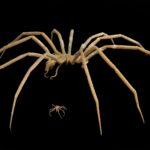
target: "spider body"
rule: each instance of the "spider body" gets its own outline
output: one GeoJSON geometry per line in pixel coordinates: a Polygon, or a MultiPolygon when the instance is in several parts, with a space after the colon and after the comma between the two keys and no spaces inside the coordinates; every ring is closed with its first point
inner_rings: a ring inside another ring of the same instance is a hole
{"type": "MultiPolygon", "coordinates": [[[[58,70],[61,65],[65,63],[74,65],[75,64],[81,64],[82,69],[83,69],[86,76],[87,81],[96,106],[96,109],[98,121],[100,134],[102,134],[101,118],[100,111],[99,100],[96,93],[90,74],[87,64],[91,58],[92,58],[96,55],[99,55],[110,68],[114,70],[116,74],[120,79],[127,87],[134,97],[135,104],[144,124],[145,121],[140,106],[138,98],[138,95],[136,90],[121,72],[112,61],[108,58],[104,52],[106,50],[118,50],[139,51],[147,55],[150,55],[150,51],[146,50],[139,42],[124,35],[120,34],[109,35],[103,32],[95,34],[89,37],[86,41],[82,43],[77,52],[73,54],[71,53],[73,40],[74,30],[70,30],[69,40],[67,50],[62,37],[58,30],[54,29],[51,33],[50,39],[45,33],[41,32],[24,32],[12,41],[6,45],[1,48],[0,49],[1,58],[5,51],[9,49],[20,44],[29,41],[27,40],[32,40],[43,49],[43,53],[28,52],[20,55],[10,60],[5,63],[0,65],[0,69],[3,69],[26,57],[36,58],[36,61],[30,66],[19,85],[14,97],[10,118],[9,128],[11,129],[14,112],[17,100],[20,93],[23,87],[30,75],[37,67],[43,60],[46,60],[45,69],[45,77],[48,77],[47,74],[57,63],[58,65],[55,75],[50,77],[52,80],[57,74],[58,70]],[[127,41],[131,43],[130,45],[115,45],[114,39],[122,38],[127,41]],[[60,44],[60,50],[58,50],[54,44],[53,39],[54,34],[57,36],[60,44]],[[99,47],[98,44],[102,40],[110,40],[112,44],[99,47]],[[49,45],[51,47],[49,48],[42,42],[38,38],[38,36],[42,36],[49,45]]],[[[56,105],[50,110],[59,112],[59,110],[64,111],[64,107],[59,107],[56,105]]]]}
{"type": "Polygon", "coordinates": [[[73,61],[74,57],[75,56],[66,54],[62,54],[60,55],[56,55],[56,59],[60,61],[58,63],[56,60],[52,60],[51,57],[49,57],[46,63],[45,70],[46,71],[53,68],[57,63],[61,65],[62,64],[66,63],[67,64],[73,64],[73,61]]]}
{"type": "Polygon", "coordinates": [[[53,69],[56,64],[58,64],[58,67],[57,67],[55,75],[50,77],[50,79],[52,79],[57,76],[58,71],[59,67],[63,64],[67,64],[65,65],[69,64],[73,65],[73,64],[78,62],[73,62],[74,58],[74,56],[69,54],[59,54],[61,55],[56,55],[57,60],[59,60],[59,62],[58,62],[55,60],[51,59],[51,57],[48,57],[48,60],[46,61],[45,68],[45,77],[48,78],[49,78],[47,75],[49,71],[53,69]]]}

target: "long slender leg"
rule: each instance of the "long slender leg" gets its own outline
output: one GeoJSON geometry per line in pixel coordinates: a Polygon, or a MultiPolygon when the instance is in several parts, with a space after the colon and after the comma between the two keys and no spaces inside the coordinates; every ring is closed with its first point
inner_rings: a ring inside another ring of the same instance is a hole
{"type": "Polygon", "coordinates": [[[49,50],[37,37],[33,36],[30,36],[23,38],[19,40],[12,42],[10,42],[10,43],[6,45],[1,48],[0,49],[1,57],[0,55],[0,59],[6,50],[18,45],[27,41],[31,39],[36,43],[46,52],[53,57],[55,57],[55,56],[51,54],[49,50]]]}
{"type": "Polygon", "coordinates": [[[3,52],[3,51],[15,46],[25,42],[31,39],[36,43],[42,48],[44,48],[42,49],[46,52],[49,52],[49,49],[38,39],[34,36],[30,36],[26,37],[14,42],[10,42],[10,43],[4,46],[0,49],[0,53],[3,52]]]}
{"type": "Polygon", "coordinates": [[[54,33],[55,34],[56,34],[60,43],[62,53],[65,54],[66,54],[64,42],[61,34],[58,30],[54,29],[53,29],[51,33],[51,40],[53,40],[54,33]]]}
{"type": "MultiPolygon", "coordinates": [[[[31,57],[41,57],[42,55],[42,54],[30,52],[26,53],[25,53],[18,56],[5,63],[1,65],[0,64],[0,69],[3,69],[17,62],[18,61],[23,59],[28,56],[31,57]]],[[[48,59],[48,58],[47,57],[47,59],[48,59]]]]}
{"type": "MultiPolygon", "coordinates": [[[[95,47],[94,47],[99,41],[100,43],[100,41],[102,37],[99,37],[95,39],[92,43],[91,42],[87,48],[87,45],[85,43],[89,44],[88,43],[93,39],[94,36],[95,38],[94,34],[91,38],[90,36],[87,40],[89,42],[87,43],[88,42],[83,43],[79,50],[74,54],[73,64],[74,63],[76,63],[74,62],[78,63],[82,62],[82,58],[80,54],[81,53],[79,52],[84,50],[84,55],[86,58],[89,54],[93,53],[96,53],[98,51],[95,51],[95,47]]],[[[105,35],[105,33],[100,33],[101,35],[105,35]]],[[[113,43],[113,45],[115,45],[114,41],[112,41],[113,43]]]]}
{"type": "Polygon", "coordinates": [[[72,46],[73,40],[74,31],[73,28],[70,32],[69,40],[68,47],[68,54],[71,55],[72,46]]]}
{"type": "Polygon", "coordinates": [[[10,122],[9,127],[11,131],[12,122],[14,114],[15,107],[16,105],[17,99],[23,87],[30,75],[33,70],[40,64],[42,60],[46,57],[47,53],[44,54],[35,61],[28,70],[24,76],[15,94],[12,107],[10,119],[10,122]]]}
{"type": "Polygon", "coordinates": [[[44,32],[35,31],[33,32],[24,32],[17,36],[12,42],[18,41],[19,40],[24,36],[36,36],[41,35],[48,43],[51,47],[53,51],[57,54],[61,54],[60,53],[57,49],[52,41],[44,32]]]}
{"type": "Polygon", "coordinates": [[[103,37],[103,39],[114,39],[121,38],[136,45],[140,47],[143,47],[141,43],[125,35],[121,34],[115,34],[113,35],[108,35],[108,37],[103,37]]]}
{"type": "Polygon", "coordinates": [[[55,112],[55,108],[51,108],[50,110],[49,108],[49,116],[53,116],[51,114],[54,110],[55,112]]]}
{"type": "MultiPolygon", "coordinates": [[[[116,49],[120,50],[124,50],[135,51],[139,51],[147,55],[150,55],[150,51],[145,49],[145,48],[137,46],[133,46],[123,45],[107,45],[103,46],[100,48],[102,52],[103,51],[107,49],[111,49],[118,50],[116,49]]],[[[86,58],[87,60],[91,59],[93,57],[97,54],[98,54],[98,51],[95,50],[95,46],[92,47],[94,48],[93,52],[89,53],[88,57],[87,55],[86,58]]],[[[81,59],[77,61],[79,62],[78,63],[82,61],[81,59]]]]}
{"type": "Polygon", "coordinates": [[[64,117],[65,116],[65,112],[67,109],[68,108],[64,107],[60,109],[62,112],[62,116],[64,117]]]}
{"type": "MultiPolygon", "coordinates": [[[[94,41],[95,42],[90,44],[91,46],[92,47],[98,43],[99,42],[101,41],[99,40],[107,40],[108,39],[113,40],[118,38],[122,38],[127,41],[133,43],[131,44],[135,44],[135,45],[140,47],[143,48],[145,48],[141,45],[142,44],[137,41],[129,37],[122,34],[117,34],[113,35],[110,35],[99,37],[94,41]]],[[[89,55],[89,53],[93,52],[94,49],[90,48],[92,49],[89,48],[86,48],[84,52],[86,58],[87,55],[89,55]]],[[[115,44],[112,40],[113,44],[114,46],[115,44]]]]}
{"type": "Polygon", "coordinates": [[[93,85],[91,77],[87,66],[85,57],[82,49],[80,49],[82,60],[82,64],[86,75],[89,86],[93,97],[96,105],[96,109],[97,113],[99,126],[100,133],[102,136],[102,132],[101,119],[100,112],[99,101],[97,95],[95,91],[94,85],[93,85]]]}
{"type": "MultiPolygon", "coordinates": [[[[98,33],[91,36],[83,43],[85,46],[86,47],[93,39],[101,37],[109,37],[109,35],[103,32],[99,33],[98,33]]],[[[114,43],[113,39],[109,38],[112,42],[114,45],[114,43]]]]}
{"type": "Polygon", "coordinates": [[[57,61],[55,62],[61,63],[59,62],[58,61],[58,60],[55,55],[54,55],[50,53],[48,48],[38,39],[34,36],[29,36],[27,37],[26,37],[14,42],[12,42],[4,46],[0,49],[0,53],[1,53],[6,50],[18,45],[27,41],[31,39],[41,47],[49,56],[55,60],[57,61]]]}
{"type": "Polygon", "coordinates": [[[132,93],[133,93],[137,109],[138,109],[140,115],[143,122],[144,124],[145,122],[142,111],[141,110],[139,103],[137,92],[135,89],[129,82],[125,77],[120,71],[112,62],[103,52],[100,48],[96,47],[96,51],[97,50],[99,54],[102,58],[115,72],[118,76],[128,88],[132,93]]]}
{"type": "MultiPolygon", "coordinates": [[[[80,49],[83,48],[82,49],[84,52],[85,58],[90,53],[94,51],[94,47],[93,46],[97,44],[99,42],[100,42],[101,39],[103,39],[103,37],[106,37],[111,40],[112,44],[115,45],[115,43],[113,39],[112,38],[108,38],[109,36],[109,35],[103,32],[96,34],[89,37],[82,45],[82,47],[80,47],[80,49]],[[91,44],[90,42],[95,38],[96,38],[91,44]]],[[[80,52],[78,51],[74,54],[74,58],[73,62],[77,62],[81,59],[80,52]]]]}

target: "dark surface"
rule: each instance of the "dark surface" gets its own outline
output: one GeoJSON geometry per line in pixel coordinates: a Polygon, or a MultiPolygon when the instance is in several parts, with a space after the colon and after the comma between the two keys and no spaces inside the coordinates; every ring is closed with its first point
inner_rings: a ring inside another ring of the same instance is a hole
{"type": "MultiPolygon", "coordinates": [[[[123,149],[136,148],[145,149],[150,147],[150,107],[149,103],[150,95],[150,73],[149,69],[150,63],[150,57],[138,52],[129,52],[119,50],[117,51],[109,50],[105,53],[115,64],[137,90],[141,107],[145,116],[146,124],[142,124],[141,119],[135,105],[133,96],[127,88],[116,75],[113,70],[108,67],[99,56],[95,56],[88,64],[95,88],[100,101],[101,113],[102,120],[103,136],[99,135],[98,125],[94,102],[85,77],[83,70],[80,65],[63,65],[59,71],[58,75],[53,81],[47,80],[44,76],[44,72],[45,62],[43,61],[39,67],[33,72],[24,87],[18,99],[11,133],[8,127],[11,108],[14,94],[25,72],[34,61],[32,58],[27,58],[3,70],[0,70],[0,137],[0,149],[16,149],[31,148],[35,149],[39,147],[43,149],[54,149],[66,148],[71,149],[75,147],[79,149],[82,146],[86,147],[91,146],[101,148],[106,148],[106,147],[123,149]],[[52,117],[48,117],[48,111],[52,104],[66,105],[67,109],[65,117],[61,120],[57,114],[53,113],[52,117]]],[[[150,29],[149,17],[150,19],[149,3],[144,1],[135,3],[102,1],[99,3],[95,1],[87,2],[82,4],[75,1],[66,2],[62,1],[46,2],[36,2],[32,3],[28,1],[16,3],[12,2],[0,4],[0,47],[6,44],[22,32],[25,31],[43,31],[49,35],[53,28],[58,29],[62,34],[64,40],[67,46],[69,32],[71,28],[75,29],[73,48],[74,53],[79,48],[80,44],[84,42],[90,35],[100,32],[105,32],[109,34],[117,34],[122,33],[140,42],[146,49],[150,49],[149,39],[150,29]]],[[[0,64],[24,52],[31,51],[42,53],[41,50],[34,42],[30,41],[14,48],[10,51],[5,53],[0,64]]],[[[116,40],[120,44],[127,44],[122,40],[116,40]]]]}

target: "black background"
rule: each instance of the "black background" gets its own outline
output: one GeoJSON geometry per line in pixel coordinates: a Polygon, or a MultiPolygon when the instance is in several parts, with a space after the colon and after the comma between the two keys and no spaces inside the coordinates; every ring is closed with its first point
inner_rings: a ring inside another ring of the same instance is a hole
{"type": "MultiPolygon", "coordinates": [[[[106,148],[108,147],[121,149],[138,148],[142,149],[150,147],[149,141],[150,137],[150,118],[149,103],[150,97],[149,93],[150,81],[150,74],[149,70],[150,62],[150,57],[138,52],[124,51],[118,50],[116,51],[108,50],[104,53],[112,60],[133,86],[137,90],[141,107],[147,124],[143,124],[135,105],[134,98],[132,94],[116,75],[113,70],[108,67],[99,56],[95,56],[88,64],[91,75],[100,103],[102,121],[103,135],[100,137],[99,132],[97,118],[94,101],[88,86],[84,72],[80,65],[63,65],[60,69],[57,77],[51,81],[44,77],[44,72],[45,62],[43,61],[31,75],[25,85],[18,99],[11,133],[8,127],[11,108],[15,92],[23,76],[29,67],[36,59],[27,58],[11,66],[0,71],[0,146],[1,150],[10,149],[16,149],[31,148],[35,149],[41,147],[42,149],[65,148],[71,149],[75,147],[79,149],[82,146],[86,147],[93,146],[93,149],[98,148],[106,148]],[[66,105],[67,109],[65,117],[61,120],[55,112],[52,117],[48,117],[48,111],[52,104],[66,105]]],[[[66,45],[68,41],[69,32],[72,27],[75,31],[73,47],[73,52],[77,51],[80,45],[91,35],[100,32],[105,32],[109,34],[117,34],[122,33],[140,42],[146,49],[150,49],[149,41],[150,29],[149,18],[150,20],[149,2],[139,1],[134,2],[100,1],[82,1],[84,2],[72,1],[67,2],[63,0],[59,1],[34,1],[6,2],[0,3],[0,45],[1,47],[9,42],[23,31],[44,31],[48,36],[54,27],[61,32],[66,45]]],[[[1,64],[18,55],[25,52],[32,51],[41,53],[42,51],[33,41],[29,41],[6,52],[1,60],[1,64]]],[[[120,39],[121,40],[114,40],[120,44],[131,44],[120,39]]],[[[59,45],[57,39],[55,38],[56,45],[59,45]]],[[[40,40],[44,42],[43,38],[39,37],[40,40]]]]}

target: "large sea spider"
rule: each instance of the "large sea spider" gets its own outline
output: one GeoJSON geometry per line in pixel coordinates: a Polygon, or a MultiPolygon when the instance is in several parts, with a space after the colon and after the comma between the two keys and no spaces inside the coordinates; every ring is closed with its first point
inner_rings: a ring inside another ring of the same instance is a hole
{"type": "Polygon", "coordinates": [[[93,85],[89,70],[87,64],[91,58],[98,54],[105,61],[108,66],[114,70],[117,75],[132,93],[133,93],[136,106],[139,113],[144,124],[144,119],[143,114],[140,107],[137,92],[135,88],[134,88],[120,71],[113,63],[105,54],[104,52],[106,49],[111,50],[109,49],[129,50],[131,51],[136,50],[144,53],[148,55],[150,55],[150,51],[146,50],[139,42],[124,35],[120,34],[109,35],[103,32],[95,34],[89,37],[85,42],[81,44],[80,48],[73,55],[72,52],[72,47],[74,31],[73,28],[70,32],[68,46],[66,50],[66,48],[62,37],[59,31],[55,29],[53,29],[51,33],[51,37],[50,38],[45,34],[46,33],[34,31],[36,32],[24,32],[22,33],[12,41],[6,45],[1,48],[0,47],[1,58],[4,53],[7,50],[13,47],[28,41],[32,40],[43,49],[43,53],[28,52],[20,55],[0,65],[0,69],[4,69],[5,68],[26,57],[32,57],[37,58],[35,62],[31,65],[25,74],[20,84],[19,85],[14,97],[14,98],[11,111],[9,127],[11,129],[14,112],[17,100],[20,93],[24,85],[29,77],[31,73],[43,60],[48,60],[46,61],[45,70],[45,76],[47,75],[48,71],[54,67],[57,63],[59,67],[60,66],[65,63],[73,65],[76,64],[81,64],[87,78],[87,81],[91,91],[94,101],[96,105],[96,110],[98,119],[100,134],[102,134],[101,117],[100,112],[99,101],[93,85]],[[119,39],[117,38],[121,38],[129,42],[131,42],[131,45],[119,45],[114,43],[114,39],[119,39]],[[53,37],[55,34],[58,38],[60,45],[60,50],[57,49],[53,42],[53,37]],[[110,40],[112,44],[100,46],[97,45],[103,40],[110,40]],[[44,43],[39,40],[38,36],[42,36],[49,45],[50,47],[49,49],[44,43]]]}

